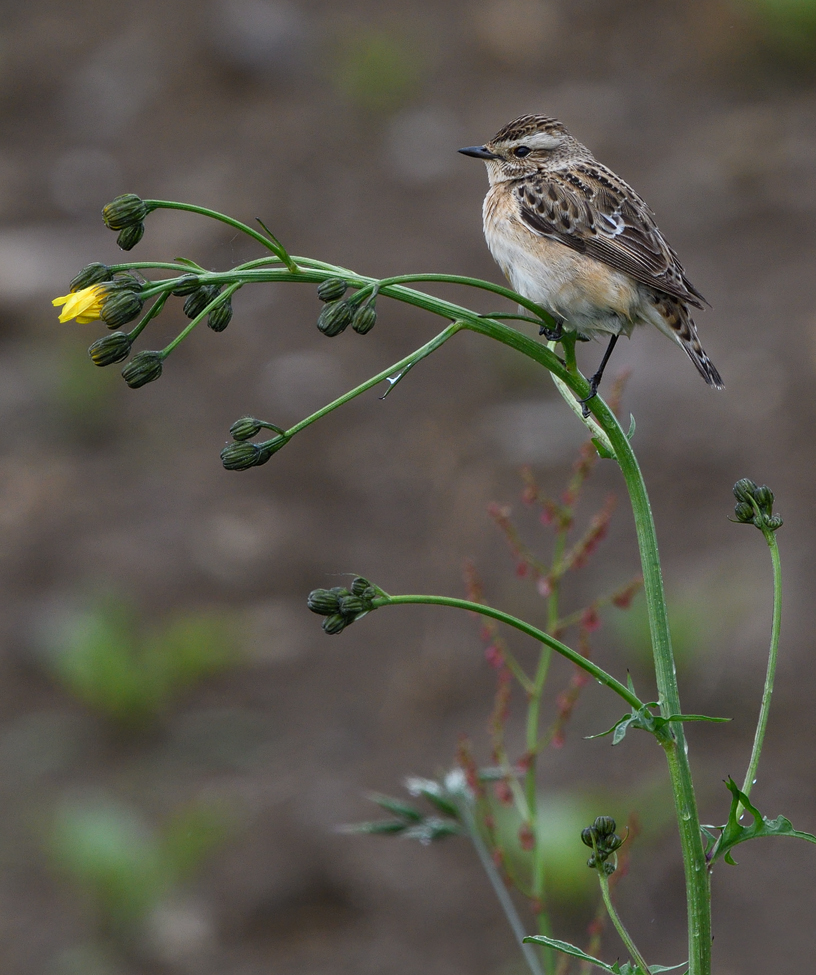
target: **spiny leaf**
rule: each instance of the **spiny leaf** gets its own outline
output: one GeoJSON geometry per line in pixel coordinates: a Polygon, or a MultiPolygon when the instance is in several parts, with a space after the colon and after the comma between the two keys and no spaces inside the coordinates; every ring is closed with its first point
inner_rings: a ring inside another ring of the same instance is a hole
{"type": "Polygon", "coordinates": [[[729,852],[734,846],[750,839],[777,836],[788,836],[802,839],[816,844],[816,836],[806,832],[795,830],[789,820],[781,815],[772,820],[763,816],[750,801],[747,795],[741,791],[730,776],[725,783],[732,795],[731,806],[727,823],[723,828],[712,861],[713,862],[722,857],[731,865],[737,865],[729,852]],[[750,826],[742,826],[738,820],[738,809],[741,804],[754,820],[750,826]]]}

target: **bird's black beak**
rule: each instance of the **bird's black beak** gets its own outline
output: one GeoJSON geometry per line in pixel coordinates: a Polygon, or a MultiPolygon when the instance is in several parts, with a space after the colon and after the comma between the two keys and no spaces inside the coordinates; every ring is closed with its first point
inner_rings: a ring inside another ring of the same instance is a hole
{"type": "Polygon", "coordinates": [[[473,157],[483,159],[498,159],[502,158],[501,156],[488,150],[483,146],[473,146],[459,149],[458,152],[473,157]]]}

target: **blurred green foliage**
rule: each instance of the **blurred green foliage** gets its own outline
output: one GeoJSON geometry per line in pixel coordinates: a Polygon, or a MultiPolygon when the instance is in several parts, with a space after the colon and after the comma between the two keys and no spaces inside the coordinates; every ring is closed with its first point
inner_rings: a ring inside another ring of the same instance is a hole
{"type": "Polygon", "coordinates": [[[237,665],[241,659],[233,619],[225,613],[203,612],[179,616],[148,634],[140,634],[139,621],[131,607],[121,601],[107,600],[91,611],[83,613],[67,622],[49,658],[51,669],[61,684],[88,706],[124,725],[143,725],[158,715],[182,691],[204,678],[237,665]]]}
{"type": "Polygon", "coordinates": [[[816,0],[740,0],[741,6],[746,9],[758,19],[764,35],[762,39],[784,54],[812,59],[816,53],[816,0]]]}
{"type": "Polygon", "coordinates": [[[402,32],[379,29],[359,29],[342,38],[334,72],[334,80],[337,87],[344,95],[361,107],[370,111],[388,111],[397,109],[415,94],[425,72],[425,63],[418,45],[414,43],[402,32]]]}
{"type": "Polygon", "coordinates": [[[223,842],[228,832],[226,812],[216,807],[197,804],[179,810],[160,830],[152,830],[134,808],[103,798],[88,800],[66,802],[57,810],[47,842],[48,853],[57,871],[91,900],[105,929],[112,933],[122,932],[141,919],[175,888],[193,874],[214,848],[223,842]]]}

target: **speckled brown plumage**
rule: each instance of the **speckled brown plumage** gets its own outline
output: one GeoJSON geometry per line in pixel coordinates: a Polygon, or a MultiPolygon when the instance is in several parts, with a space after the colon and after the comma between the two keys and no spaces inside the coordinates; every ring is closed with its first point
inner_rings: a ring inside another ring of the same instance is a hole
{"type": "Polygon", "coordinates": [[[573,138],[558,119],[528,114],[506,125],[487,144],[462,151],[485,159],[491,184],[484,205],[484,227],[489,248],[515,289],[582,334],[630,334],[635,325],[650,323],[680,344],[708,384],[722,389],[722,379],[700,344],[688,306],[704,308],[705,299],[689,280],[676,254],[657,227],[653,211],[627,183],[595,159],[587,148],[573,138]]]}

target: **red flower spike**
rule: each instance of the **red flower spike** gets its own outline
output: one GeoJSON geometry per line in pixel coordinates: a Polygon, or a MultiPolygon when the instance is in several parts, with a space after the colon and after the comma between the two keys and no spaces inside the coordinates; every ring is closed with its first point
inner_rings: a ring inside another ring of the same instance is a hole
{"type": "Polygon", "coordinates": [[[588,632],[593,632],[598,630],[601,625],[601,620],[596,605],[592,603],[582,614],[579,625],[588,632]]]}
{"type": "Polygon", "coordinates": [[[497,670],[503,667],[504,663],[504,656],[500,648],[493,644],[492,644],[485,649],[485,657],[489,665],[497,670]]]}
{"type": "Polygon", "coordinates": [[[507,780],[505,779],[496,783],[494,789],[497,800],[503,805],[508,806],[512,805],[513,799],[512,791],[507,780]]]}
{"type": "Polygon", "coordinates": [[[516,569],[516,573],[517,577],[522,578],[527,575],[529,570],[529,566],[524,562],[521,561],[517,563],[516,569]]]}
{"type": "Polygon", "coordinates": [[[535,835],[529,823],[523,823],[520,828],[518,834],[519,842],[522,849],[526,851],[532,851],[535,847],[535,835]]]}

